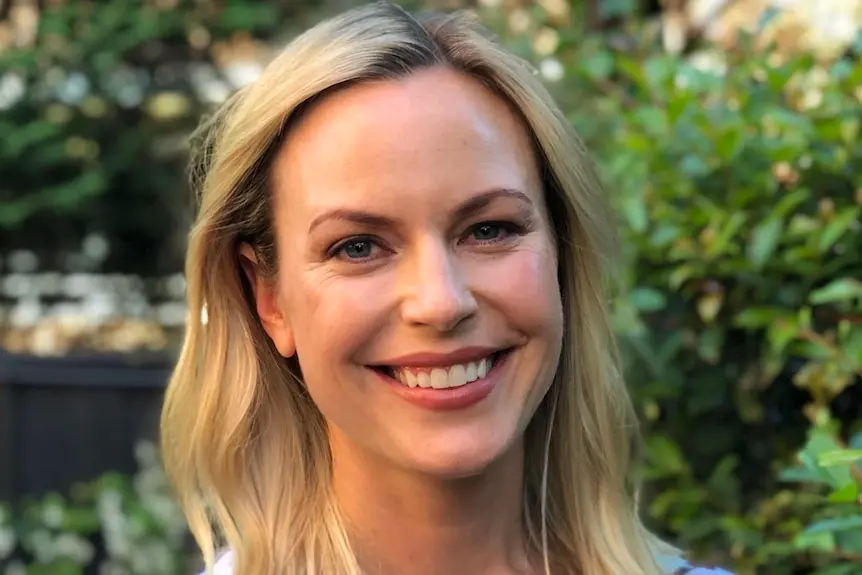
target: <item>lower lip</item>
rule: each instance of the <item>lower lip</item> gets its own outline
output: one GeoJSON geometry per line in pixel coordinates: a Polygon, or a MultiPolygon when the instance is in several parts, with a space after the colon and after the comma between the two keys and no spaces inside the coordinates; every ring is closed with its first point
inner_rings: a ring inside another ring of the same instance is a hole
{"type": "Polygon", "coordinates": [[[384,380],[397,395],[413,404],[426,409],[440,411],[447,411],[467,408],[484,400],[495,388],[500,378],[500,373],[508,362],[512,351],[508,351],[497,358],[492,368],[485,377],[458,387],[441,389],[417,387],[410,387],[379,371],[373,370],[380,378],[384,380]]]}

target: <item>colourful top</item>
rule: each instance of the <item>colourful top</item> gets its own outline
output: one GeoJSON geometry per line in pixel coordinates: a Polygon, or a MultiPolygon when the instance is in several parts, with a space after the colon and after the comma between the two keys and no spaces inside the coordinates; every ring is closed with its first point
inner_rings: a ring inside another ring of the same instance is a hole
{"type": "MultiPolygon", "coordinates": [[[[733,573],[717,567],[694,566],[690,564],[683,558],[676,556],[661,556],[659,560],[660,565],[667,571],[668,575],[733,575],[733,573]]],[[[233,558],[232,553],[227,552],[217,560],[214,571],[212,575],[233,575],[233,558]]],[[[201,573],[201,575],[206,575],[206,573],[201,573]]]]}
{"type": "Polygon", "coordinates": [[[733,575],[733,573],[717,567],[696,566],[692,565],[682,557],[674,555],[662,555],[658,557],[660,566],[670,575],[733,575]]]}

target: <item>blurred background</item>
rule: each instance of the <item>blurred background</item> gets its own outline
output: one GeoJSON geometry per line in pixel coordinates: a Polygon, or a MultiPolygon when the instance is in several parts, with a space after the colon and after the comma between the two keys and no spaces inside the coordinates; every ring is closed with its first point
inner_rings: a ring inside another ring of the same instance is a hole
{"type": "MultiPolygon", "coordinates": [[[[626,264],[612,304],[629,380],[646,433],[644,515],[652,527],[701,561],[731,566],[741,575],[862,575],[862,243],[862,0],[410,0],[405,8],[472,9],[499,34],[506,45],[533,63],[597,158],[619,215],[626,264]]],[[[349,0],[0,0],[0,575],[188,574],[198,561],[158,463],[154,441],[160,401],[184,325],[183,247],[194,204],[184,175],[189,133],[202,115],[259,74],[266,62],[298,31],[357,2],[349,0]]]]}

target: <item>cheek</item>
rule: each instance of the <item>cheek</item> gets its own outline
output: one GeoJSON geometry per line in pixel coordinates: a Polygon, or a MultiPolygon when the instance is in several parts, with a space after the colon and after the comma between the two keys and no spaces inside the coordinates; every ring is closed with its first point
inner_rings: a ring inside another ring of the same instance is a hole
{"type": "Polygon", "coordinates": [[[321,362],[320,366],[331,366],[333,359],[350,357],[366,342],[377,327],[381,314],[380,310],[382,286],[372,278],[358,279],[331,278],[326,275],[312,272],[297,281],[289,298],[290,324],[295,333],[298,355],[312,361],[321,362]]]}
{"type": "Polygon", "coordinates": [[[505,313],[507,317],[517,328],[532,335],[542,335],[542,331],[550,338],[556,338],[562,329],[562,307],[557,272],[557,264],[553,249],[545,246],[535,246],[522,248],[494,262],[486,269],[478,281],[481,285],[480,291],[493,305],[505,313]]]}

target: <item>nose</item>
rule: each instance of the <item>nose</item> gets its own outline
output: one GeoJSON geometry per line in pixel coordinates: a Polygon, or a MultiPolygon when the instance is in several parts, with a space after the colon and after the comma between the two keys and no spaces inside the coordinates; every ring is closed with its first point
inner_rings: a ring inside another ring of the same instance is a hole
{"type": "Polygon", "coordinates": [[[440,332],[450,332],[476,313],[478,306],[472,292],[464,279],[462,271],[454,257],[445,246],[434,246],[424,249],[413,258],[412,265],[405,266],[402,277],[404,289],[401,310],[402,318],[410,325],[431,327],[440,332]]]}

